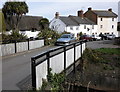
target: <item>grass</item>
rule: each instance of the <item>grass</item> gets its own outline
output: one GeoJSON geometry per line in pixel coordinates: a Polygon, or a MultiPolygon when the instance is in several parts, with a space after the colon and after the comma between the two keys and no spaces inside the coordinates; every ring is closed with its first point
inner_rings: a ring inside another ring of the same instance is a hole
{"type": "Polygon", "coordinates": [[[120,48],[99,48],[101,49],[97,49],[95,50],[106,54],[115,54],[120,55],[120,48]]]}
{"type": "Polygon", "coordinates": [[[120,48],[102,48],[93,50],[88,48],[84,51],[83,58],[83,59],[87,60],[89,63],[98,65],[98,67],[103,67],[104,70],[113,70],[117,67],[120,67],[120,48]]]}

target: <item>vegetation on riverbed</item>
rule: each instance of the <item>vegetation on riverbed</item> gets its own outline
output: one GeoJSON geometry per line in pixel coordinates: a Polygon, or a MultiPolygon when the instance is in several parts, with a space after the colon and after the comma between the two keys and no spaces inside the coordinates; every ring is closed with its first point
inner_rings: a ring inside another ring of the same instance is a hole
{"type": "Polygon", "coordinates": [[[84,53],[83,55],[83,59],[86,61],[91,62],[89,63],[95,64],[99,66],[103,67],[104,70],[115,70],[116,66],[118,69],[120,66],[120,48],[102,48],[94,50],[90,49],[87,48],[84,53]]]}

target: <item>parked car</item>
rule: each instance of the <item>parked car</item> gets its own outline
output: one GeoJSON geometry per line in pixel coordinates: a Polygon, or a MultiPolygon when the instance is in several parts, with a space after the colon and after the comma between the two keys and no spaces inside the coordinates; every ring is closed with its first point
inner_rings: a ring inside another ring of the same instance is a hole
{"type": "Polygon", "coordinates": [[[97,35],[92,35],[92,38],[95,42],[97,40],[101,40],[101,37],[97,35]]]}
{"type": "Polygon", "coordinates": [[[80,38],[80,40],[88,41],[92,41],[92,36],[88,35],[82,35],[80,38]]]}
{"type": "Polygon", "coordinates": [[[101,40],[107,40],[107,35],[105,34],[101,34],[103,33],[99,34],[99,35],[101,38],[101,40]]]}
{"type": "Polygon", "coordinates": [[[63,34],[55,43],[55,45],[69,45],[71,43],[76,41],[76,40],[73,34],[63,34]]]}
{"type": "Polygon", "coordinates": [[[113,34],[108,34],[107,37],[108,40],[111,40],[115,38],[116,36],[113,34]]]}

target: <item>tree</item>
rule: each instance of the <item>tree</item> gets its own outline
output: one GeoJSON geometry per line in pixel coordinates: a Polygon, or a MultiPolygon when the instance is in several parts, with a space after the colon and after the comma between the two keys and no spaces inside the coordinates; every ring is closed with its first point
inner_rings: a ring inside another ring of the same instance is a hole
{"type": "Polygon", "coordinates": [[[28,7],[26,3],[24,2],[6,2],[3,7],[2,10],[2,11],[4,14],[5,18],[10,26],[12,30],[14,30],[12,29],[18,30],[18,28],[19,22],[22,17],[22,15],[28,13],[28,7]]]}
{"type": "Polygon", "coordinates": [[[49,25],[49,20],[46,18],[42,18],[39,22],[39,26],[43,29],[41,30],[48,29],[49,25]]]}
{"type": "Polygon", "coordinates": [[[0,32],[3,33],[6,31],[6,27],[5,23],[4,16],[2,12],[0,12],[0,21],[1,19],[0,24],[0,32]]]}

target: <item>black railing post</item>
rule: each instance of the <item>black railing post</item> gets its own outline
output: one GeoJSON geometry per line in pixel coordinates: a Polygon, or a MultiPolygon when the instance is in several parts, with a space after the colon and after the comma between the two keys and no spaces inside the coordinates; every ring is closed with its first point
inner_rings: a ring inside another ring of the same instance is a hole
{"type": "Polygon", "coordinates": [[[36,90],[36,72],[35,59],[33,58],[31,58],[31,68],[32,80],[32,89],[35,90],[36,90]]]}
{"type": "Polygon", "coordinates": [[[80,42],[81,46],[81,52],[80,50],[81,54],[81,60],[82,58],[82,41],[80,42]]]}
{"type": "Polygon", "coordinates": [[[47,55],[47,73],[49,76],[50,72],[50,55],[48,50],[47,55]]]}
{"type": "Polygon", "coordinates": [[[66,46],[64,46],[64,71],[66,74],[66,46]]]}
{"type": "Polygon", "coordinates": [[[29,37],[28,39],[28,51],[29,49],[29,37]]]}
{"type": "Polygon", "coordinates": [[[87,46],[87,42],[85,42],[85,49],[87,46]]]}
{"type": "Polygon", "coordinates": [[[73,64],[74,74],[75,72],[75,63],[76,59],[75,61],[76,56],[76,52],[75,45],[74,43],[74,66],[73,64]]]}
{"type": "Polygon", "coordinates": [[[15,53],[17,53],[17,41],[15,39],[15,53]]]}

